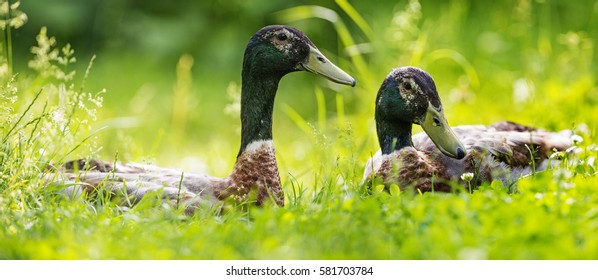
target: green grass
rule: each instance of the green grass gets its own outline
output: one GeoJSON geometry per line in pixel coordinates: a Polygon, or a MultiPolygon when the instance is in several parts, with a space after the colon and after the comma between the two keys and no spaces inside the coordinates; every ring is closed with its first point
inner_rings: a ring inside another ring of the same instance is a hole
{"type": "Polygon", "coordinates": [[[338,38],[338,50],[322,49],[328,57],[357,78],[357,88],[338,87],[304,72],[287,76],[281,83],[274,113],[274,137],[282,180],[287,199],[285,208],[230,205],[221,216],[208,209],[200,209],[194,217],[185,216],[181,209],[172,209],[151,198],[126,212],[105,198],[72,200],[62,197],[57,187],[45,187],[41,176],[51,173],[44,167],[80,157],[141,161],[224,176],[231,170],[240,140],[238,113],[233,105],[240,80],[240,57],[249,34],[233,34],[242,38],[234,48],[238,58],[234,72],[207,71],[206,62],[181,55],[180,64],[166,65],[129,50],[100,52],[86,75],[87,60],[75,62],[70,48],[41,35],[31,69],[13,76],[10,55],[6,47],[10,33],[4,32],[0,70],[0,132],[0,259],[598,259],[598,181],[596,159],[598,96],[596,60],[597,12],[579,12],[580,7],[595,7],[594,3],[486,3],[482,6],[464,1],[454,1],[437,7],[426,1],[411,1],[381,8],[376,13],[340,0],[330,10],[305,4],[269,15],[278,23],[289,23],[304,30],[316,45],[327,44],[323,38],[338,38]],[[567,156],[557,168],[521,179],[516,186],[510,188],[494,182],[473,192],[418,194],[376,191],[368,195],[360,182],[366,159],[378,149],[373,118],[375,93],[391,68],[409,64],[424,68],[434,75],[450,124],[490,123],[506,119],[553,130],[572,129],[584,139],[576,153],[567,156]],[[337,34],[319,33],[320,26],[333,27],[337,34]],[[577,11],[575,19],[567,15],[577,11]],[[516,96],[515,91],[530,94],[516,96]]]}

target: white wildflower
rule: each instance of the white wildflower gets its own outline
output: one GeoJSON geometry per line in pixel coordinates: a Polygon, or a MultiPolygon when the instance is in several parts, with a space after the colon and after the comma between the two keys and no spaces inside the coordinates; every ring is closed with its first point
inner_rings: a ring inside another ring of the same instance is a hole
{"type": "Polygon", "coordinates": [[[559,152],[555,152],[550,155],[549,159],[554,160],[559,160],[563,158],[564,154],[564,152],[560,151],[559,152]]]}
{"type": "Polygon", "coordinates": [[[571,154],[571,153],[575,154],[579,154],[583,152],[583,149],[576,146],[572,146],[568,148],[567,148],[565,152],[571,154]]]}
{"type": "Polygon", "coordinates": [[[576,134],[575,134],[570,137],[570,138],[574,145],[577,145],[583,142],[583,138],[580,136],[576,134]]]}
{"type": "Polygon", "coordinates": [[[594,166],[595,161],[595,157],[591,156],[586,160],[586,163],[590,166],[594,166]]]}
{"type": "Polygon", "coordinates": [[[64,113],[62,110],[57,110],[53,112],[52,111],[51,117],[53,121],[53,122],[61,124],[65,122],[65,118],[64,113]]]}
{"type": "Polygon", "coordinates": [[[470,172],[466,172],[461,175],[461,179],[467,182],[469,182],[473,179],[474,175],[474,174],[470,172]]]}

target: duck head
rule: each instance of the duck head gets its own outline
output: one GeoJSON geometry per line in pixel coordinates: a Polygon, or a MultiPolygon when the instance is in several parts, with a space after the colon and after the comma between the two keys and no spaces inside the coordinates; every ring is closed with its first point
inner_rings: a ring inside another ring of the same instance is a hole
{"type": "Polygon", "coordinates": [[[356,81],[349,75],[328,60],[302,32],[289,26],[274,25],[264,27],[256,32],[251,38],[246,48],[243,62],[241,104],[241,118],[242,124],[240,156],[247,146],[255,141],[272,139],[272,117],[274,101],[279,82],[286,74],[297,71],[308,71],[327,78],[334,82],[354,86],[356,81]]]}
{"type": "Polygon", "coordinates": [[[292,27],[279,25],[271,25],[263,28],[256,32],[251,39],[246,49],[243,63],[245,68],[251,70],[253,75],[275,75],[279,78],[291,72],[305,70],[322,76],[334,82],[354,86],[356,82],[352,77],[328,60],[318,49],[304,33],[292,27]]]}
{"type": "Polygon", "coordinates": [[[442,153],[452,158],[461,159],[465,156],[465,147],[456,136],[450,127],[443,113],[442,106],[434,81],[428,73],[416,67],[400,67],[392,70],[383,83],[378,93],[376,101],[376,110],[375,114],[379,139],[383,154],[408,145],[413,146],[411,139],[411,124],[419,124],[425,132],[442,153]]]}

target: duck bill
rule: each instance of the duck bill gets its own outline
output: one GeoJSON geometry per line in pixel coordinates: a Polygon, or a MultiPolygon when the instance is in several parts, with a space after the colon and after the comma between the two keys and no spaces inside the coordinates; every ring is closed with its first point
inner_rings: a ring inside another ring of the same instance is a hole
{"type": "Polygon", "coordinates": [[[308,57],[305,61],[300,63],[297,67],[300,70],[305,70],[316,74],[321,75],[334,82],[347,85],[355,86],[355,79],[334,64],[329,61],[316,47],[310,46],[310,52],[308,57]]]}
{"type": "Polygon", "coordinates": [[[443,113],[438,111],[430,104],[429,104],[424,122],[421,125],[423,129],[440,151],[447,156],[458,159],[462,159],[465,155],[465,147],[457,137],[449,125],[443,113]]]}

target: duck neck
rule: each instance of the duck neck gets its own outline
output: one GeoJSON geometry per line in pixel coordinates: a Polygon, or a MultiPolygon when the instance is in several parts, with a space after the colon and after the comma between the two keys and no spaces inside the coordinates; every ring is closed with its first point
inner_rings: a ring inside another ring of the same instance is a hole
{"type": "Polygon", "coordinates": [[[261,140],[272,140],[272,116],[275,97],[279,82],[282,76],[270,75],[263,73],[257,74],[247,69],[249,67],[244,67],[242,74],[241,111],[241,121],[242,125],[241,136],[241,146],[237,157],[239,157],[251,143],[261,140]]]}
{"type": "Polygon", "coordinates": [[[379,139],[379,143],[381,148],[382,154],[388,154],[406,147],[413,147],[412,138],[411,139],[412,124],[407,122],[394,122],[391,124],[388,122],[380,122],[377,126],[377,131],[379,139]]]}

